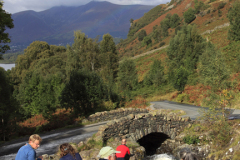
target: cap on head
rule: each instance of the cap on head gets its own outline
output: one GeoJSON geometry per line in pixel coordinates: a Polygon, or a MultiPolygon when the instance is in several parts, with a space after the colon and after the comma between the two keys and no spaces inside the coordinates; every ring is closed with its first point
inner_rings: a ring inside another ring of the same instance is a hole
{"type": "Polygon", "coordinates": [[[112,148],[113,147],[107,146],[105,147],[103,147],[100,151],[98,155],[98,157],[103,158],[107,157],[114,153],[122,153],[119,151],[117,151],[112,148]]]}

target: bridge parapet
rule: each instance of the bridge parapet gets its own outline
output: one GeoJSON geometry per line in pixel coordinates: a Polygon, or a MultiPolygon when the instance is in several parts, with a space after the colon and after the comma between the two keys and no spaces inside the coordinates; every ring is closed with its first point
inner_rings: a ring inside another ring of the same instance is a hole
{"type": "Polygon", "coordinates": [[[124,138],[122,137],[133,139],[131,140],[136,141],[147,135],[151,133],[158,132],[159,132],[163,133],[167,135],[172,139],[174,139],[185,127],[189,127],[192,125],[193,121],[188,117],[183,118],[176,115],[178,114],[174,113],[170,113],[165,111],[167,110],[155,110],[153,111],[148,112],[150,113],[131,114],[125,117],[111,121],[105,125],[100,127],[99,131],[97,132],[96,137],[99,141],[101,138],[105,143],[108,139],[113,138],[124,138]]]}
{"type": "Polygon", "coordinates": [[[134,108],[120,108],[120,109],[108,111],[100,112],[98,112],[94,114],[89,116],[86,120],[90,122],[98,122],[110,120],[118,119],[122,117],[129,116],[127,115],[132,114],[146,113],[150,112],[146,109],[134,108]]]}

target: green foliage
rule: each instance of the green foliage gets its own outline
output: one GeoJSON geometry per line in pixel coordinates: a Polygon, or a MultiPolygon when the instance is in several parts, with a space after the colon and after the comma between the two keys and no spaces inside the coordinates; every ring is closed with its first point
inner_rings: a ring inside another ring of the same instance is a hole
{"type": "Polygon", "coordinates": [[[159,45],[159,47],[161,47],[165,45],[165,42],[161,42],[159,45]]]}
{"type": "Polygon", "coordinates": [[[148,12],[144,14],[144,16],[140,18],[137,22],[132,24],[129,30],[128,36],[127,37],[129,38],[133,36],[134,36],[135,33],[139,31],[138,30],[149,24],[155,20],[160,16],[165,13],[163,9],[162,10],[162,6],[158,5],[152,9],[148,12]]]}
{"type": "Polygon", "coordinates": [[[187,79],[188,75],[194,73],[194,69],[196,69],[196,65],[198,61],[200,55],[204,52],[206,44],[206,41],[199,35],[197,31],[196,26],[186,26],[185,24],[175,37],[171,39],[170,44],[167,51],[168,59],[167,58],[168,72],[169,76],[168,77],[170,81],[174,86],[174,87],[180,91],[184,89],[185,84],[187,83],[187,79]]]}
{"type": "Polygon", "coordinates": [[[47,77],[43,77],[40,73],[36,72],[28,72],[19,88],[19,92],[17,96],[18,101],[19,101],[22,106],[20,109],[20,112],[27,117],[30,117],[34,115],[41,114],[46,118],[50,118],[52,113],[54,113],[57,108],[56,108],[59,103],[59,99],[58,99],[63,88],[62,79],[61,80],[61,75],[48,75],[47,77]]]}
{"type": "Polygon", "coordinates": [[[239,41],[240,39],[240,13],[239,9],[240,7],[240,3],[239,1],[235,1],[232,8],[230,10],[229,8],[228,14],[227,16],[230,22],[230,28],[228,32],[228,39],[232,41],[239,41]]]}
{"type": "MultiPolygon", "coordinates": [[[[4,44],[6,43],[10,43],[11,41],[9,37],[9,34],[7,33],[5,33],[6,28],[10,28],[10,29],[14,27],[13,20],[11,17],[11,14],[7,13],[3,8],[3,3],[5,3],[1,1],[0,4],[0,15],[1,19],[0,28],[0,53],[4,53],[6,53],[4,52],[8,50],[11,48],[7,45],[4,44]]],[[[0,59],[2,58],[1,54],[0,55],[0,59]]]]}
{"type": "Polygon", "coordinates": [[[217,8],[219,10],[223,8],[225,8],[223,7],[227,4],[225,2],[221,2],[217,8]]]}
{"type": "Polygon", "coordinates": [[[195,21],[195,17],[196,18],[194,9],[190,8],[185,12],[184,13],[184,21],[188,24],[192,22],[194,19],[195,21]]]}
{"type": "Polygon", "coordinates": [[[240,71],[240,41],[233,41],[233,42],[226,46],[222,48],[223,54],[224,54],[224,58],[226,62],[226,64],[229,68],[232,71],[230,72],[235,72],[235,73],[240,71]]]}
{"type": "Polygon", "coordinates": [[[198,144],[200,141],[198,137],[199,136],[192,136],[188,135],[184,137],[183,140],[185,143],[190,144],[198,144]]]}
{"type": "Polygon", "coordinates": [[[145,36],[143,40],[144,44],[146,44],[148,46],[152,44],[152,41],[150,37],[148,36],[146,36],[146,38],[145,36]]]}
{"type": "Polygon", "coordinates": [[[229,76],[229,71],[227,66],[225,63],[224,57],[222,53],[218,50],[217,50],[213,44],[209,43],[208,44],[206,48],[206,51],[202,54],[200,58],[199,71],[201,78],[201,80],[203,84],[211,86],[213,90],[224,89],[225,89],[227,83],[226,81],[229,76]]]}
{"type": "Polygon", "coordinates": [[[179,91],[183,91],[186,84],[187,84],[189,73],[187,69],[182,66],[180,66],[180,68],[174,70],[173,75],[174,73],[174,79],[172,79],[172,83],[175,89],[177,89],[179,91]]]}
{"type": "Polygon", "coordinates": [[[61,94],[60,101],[61,106],[67,109],[73,109],[74,113],[77,115],[81,115],[85,116],[92,113],[108,96],[107,95],[107,91],[105,86],[103,83],[102,79],[94,72],[90,72],[87,70],[80,70],[76,71],[72,71],[71,73],[69,82],[66,84],[61,94]]]}
{"type": "Polygon", "coordinates": [[[17,59],[18,55],[21,55],[25,52],[21,51],[20,52],[10,53],[3,54],[2,58],[3,56],[3,60],[0,60],[0,63],[15,63],[16,59],[17,59]]]}
{"type": "Polygon", "coordinates": [[[19,55],[16,61],[16,65],[13,71],[15,75],[17,78],[15,82],[16,83],[20,83],[24,78],[29,70],[33,69],[36,64],[37,64],[36,62],[40,59],[46,58],[46,59],[54,55],[54,54],[55,53],[51,52],[50,47],[46,42],[40,41],[36,41],[32,43],[27,47],[28,48],[24,50],[24,54],[23,55],[19,55]]]}
{"type": "Polygon", "coordinates": [[[151,66],[149,71],[146,75],[144,79],[144,83],[146,86],[155,85],[153,86],[158,86],[163,85],[163,84],[165,81],[164,72],[164,68],[161,64],[161,61],[159,60],[154,60],[153,64],[151,66]]]}
{"type": "Polygon", "coordinates": [[[177,15],[176,13],[172,15],[170,19],[170,27],[173,28],[177,27],[180,23],[180,16],[179,18],[178,13],[177,15]]]}
{"type": "Polygon", "coordinates": [[[197,1],[197,3],[196,1],[194,7],[195,9],[195,13],[197,14],[201,12],[199,11],[202,11],[208,8],[209,6],[210,5],[206,5],[201,1],[197,1]]]}
{"type": "Polygon", "coordinates": [[[12,95],[13,89],[11,85],[10,86],[10,81],[6,71],[1,67],[0,68],[0,109],[0,116],[1,120],[0,125],[0,139],[4,141],[7,140],[12,133],[11,133],[14,128],[14,121],[17,111],[18,104],[14,97],[12,95]]]}
{"type": "Polygon", "coordinates": [[[215,122],[213,126],[211,128],[213,129],[211,133],[211,136],[213,140],[213,143],[218,147],[216,148],[220,148],[225,146],[230,143],[231,137],[231,131],[233,130],[228,121],[224,119],[222,119],[220,120],[215,122]]]}
{"type": "Polygon", "coordinates": [[[189,95],[188,94],[182,93],[183,94],[179,94],[176,99],[178,102],[184,102],[185,100],[185,102],[189,101],[189,95]]]}
{"type": "Polygon", "coordinates": [[[138,84],[138,77],[135,64],[133,60],[129,59],[124,59],[119,65],[118,78],[119,88],[121,92],[123,92],[124,95],[129,98],[131,97],[130,92],[130,91],[135,90],[138,84]]]}
{"type": "Polygon", "coordinates": [[[222,11],[220,10],[218,10],[218,16],[221,17],[222,15],[222,11]]]}
{"type": "Polygon", "coordinates": [[[117,77],[118,61],[119,61],[117,53],[115,43],[113,42],[113,38],[110,34],[106,34],[102,36],[104,37],[100,43],[100,54],[98,58],[99,63],[101,68],[100,74],[104,81],[108,83],[109,84],[113,83],[116,77],[117,77]]]}
{"type": "Polygon", "coordinates": [[[143,28],[138,34],[138,40],[141,41],[145,38],[144,37],[148,36],[147,35],[145,30],[143,28]]]}
{"type": "Polygon", "coordinates": [[[170,27],[170,19],[166,18],[160,22],[161,26],[162,34],[165,38],[166,37],[168,36],[168,30],[170,27]]]}
{"type": "Polygon", "coordinates": [[[157,44],[159,42],[162,40],[162,32],[160,28],[158,27],[157,26],[155,30],[154,28],[153,34],[153,38],[157,44]]]}

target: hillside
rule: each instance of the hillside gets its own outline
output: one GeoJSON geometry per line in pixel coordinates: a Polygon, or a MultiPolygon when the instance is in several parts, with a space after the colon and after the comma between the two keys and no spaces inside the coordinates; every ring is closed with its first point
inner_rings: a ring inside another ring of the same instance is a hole
{"type": "MultiPolygon", "coordinates": [[[[161,59],[164,61],[166,57],[166,49],[158,51],[153,50],[158,50],[163,46],[167,46],[169,43],[171,38],[176,35],[175,28],[170,28],[167,30],[168,36],[162,38],[162,40],[158,42],[153,38],[154,31],[154,27],[159,28],[161,27],[160,23],[165,19],[167,15],[171,15],[176,14],[180,17],[181,21],[179,25],[180,26],[184,25],[184,20],[183,13],[187,11],[189,8],[195,8],[195,2],[199,1],[188,0],[184,0],[175,2],[174,0],[168,4],[164,5],[160,5],[162,7],[158,14],[159,16],[155,20],[141,28],[136,32],[133,36],[129,37],[123,41],[117,46],[120,54],[120,56],[135,57],[139,57],[139,55],[144,55],[150,51],[150,53],[154,52],[155,53],[145,56],[144,61],[148,61],[146,63],[138,65],[140,60],[136,60],[138,68],[139,74],[139,81],[142,81],[145,74],[149,69],[152,61],[153,61],[154,57],[161,55],[162,58],[158,57],[157,59],[161,59]],[[147,37],[151,37],[152,41],[151,45],[141,44],[144,42],[138,40],[138,35],[141,30],[146,30],[147,37]]],[[[215,44],[220,48],[225,46],[229,44],[229,39],[228,41],[227,36],[229,21],[227,17],[227,13],[233,2],[215,1],[211,2],[207,0],[203,0],[204,4],[206,5],[206,9],[200,11],[200,13],[196,14],[196,19],[189,24],[196,24],[199,33],[205,38],[215,44]],[[218,8],[223,2],[224,4],[223,8],[219,9],[218,8]],[[219,27],[217,26],[225,26],[220,29],[215,29],[219,27]],[[221,13],[221,15],[218,14],[221,13]]],[[[142,24],[138,24],[144,17],[141,18],[132,22],[137,24],[135,25],[137,26],[142,24]]],[[[149,13],[155,9],[153,9],[148,12],[149,13]]]]}
{"type": "Polygon", "coordinates": [[[13,14],[12,17],[14,21],[14,28],[6,31],[10,34],[12,42],[11,41],[11,46],[22,45],[28,46],[31,43],[36,40],[46,41],[50,44],[65,44],[73,42],[73,31],[80,30],[85,33],[89,37],[94,38],[98,35],[102,36],[103,34],[110,33],[114,37],[122,38],[126,38],[130,23],[129,21],[131,18],[136,19],[142,17],[145,12],[147,12],[155,6],[133,5],[118,5],[107,2],[101,2],[93,1],[88,4],[76,7],[68,7],[64,6],[56,7],[43,11],[39,12],[31,11],[25,11],[13,14]]]}

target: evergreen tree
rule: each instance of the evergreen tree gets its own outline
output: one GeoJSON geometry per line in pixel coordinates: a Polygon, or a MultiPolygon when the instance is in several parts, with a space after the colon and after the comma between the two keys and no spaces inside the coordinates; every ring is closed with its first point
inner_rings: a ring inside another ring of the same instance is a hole
{"type": "Polygon", "coordinates": [[[228,32],[228,39],[235,41],[239,41],[240,39],[240,13],[239,9],[240,7],[240,3],[239,1],[235,1],[232,8],[230,8],[230,9],[227,16],[230,22],[230,28],[228,32]]]}

